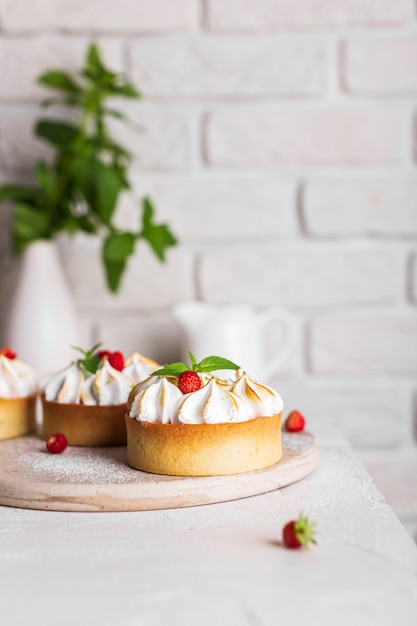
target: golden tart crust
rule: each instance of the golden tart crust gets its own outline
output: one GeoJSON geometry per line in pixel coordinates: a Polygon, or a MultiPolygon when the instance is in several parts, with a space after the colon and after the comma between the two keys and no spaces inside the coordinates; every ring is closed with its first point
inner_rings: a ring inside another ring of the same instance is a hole
{"type": "Polygon", "coordinates": [[[181,476],[210,476],[236,474],[265,468],[273,465],[282,459],[281,428],[281,413],[272,416],[260,417],[242,422],[210,424],[163,424],[139,421],[126,415],[125,419],[127,434],[127,459],[130,466],[136,469],[151,473],[181,476]]]}
{"type": "Polygon", "coordinates": [[[80,446],[114,446],[126,444],[126,430],[124,419],[128,404],[110,405],[89,405],[62,403],[46,400],[43,396],[42,400],[43,416],[42,436],[46,440],[50,436],[58,432],[65,435],[69,445],[80,446]]]}
{"type": "Polygon", "coordinates": [[[4,440],[18,437],[35,431],[36,427],[36,404],[37,396],[34,394],[29,396],[14,398],[0,398],[0,440],[4,440]]]}

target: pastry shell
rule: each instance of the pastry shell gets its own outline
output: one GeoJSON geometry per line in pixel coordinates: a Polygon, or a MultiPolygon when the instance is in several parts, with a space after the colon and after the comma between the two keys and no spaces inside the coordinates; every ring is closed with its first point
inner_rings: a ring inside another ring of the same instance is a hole
{"type": "Polygon", "coordinates": [[[5,440],[18,437],[33,432],[36,428],[36,406],[37,396],[34,394],[29,396],[13,398],[0,398],[0,440],[5,440]]]}
{"type": "Polygon", "coordinates": [[[126,444],[126,431],[124,418],[127,408],[126,403],[115,405],[89,405],[62,403],[46,400],[43,396],[42,401],[43,414],[42,429],[42,435],[45,440],[50,436],[58,432],[65,435],[69,445],[80,446],[117,446],[126,444]]]}
{"type": "Polygon", "coordinates": [[[164,424],[141,421],[125,416],[127,435],[127,460],[129,465],[136,469],[151,473],[180,476],[210,476],[236,474],[265,468],[276,464],[282,457],[281,428],[281,413],[272,416],[255,418],[244,422],[209,424],[164,424]]]}

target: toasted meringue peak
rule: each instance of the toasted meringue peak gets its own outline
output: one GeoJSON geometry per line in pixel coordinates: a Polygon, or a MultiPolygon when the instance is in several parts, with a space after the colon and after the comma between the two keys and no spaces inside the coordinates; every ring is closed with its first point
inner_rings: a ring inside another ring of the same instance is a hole
{"type": "Polygon", "coordinates": [[[156,377],[150,377],[136,385],[130,394],[128,402],[129,412],[129,416],[140,421],[147,421],[155,423],[177,423],[177,417],[178,407],[184,396],[177,386],[171,382],[168,378],[155,376],[156,377]]]}
{"type": "Polygon", "coordinates": [[[16,358],[12,359],[0,354],[0,397],[6,398],[25,397],[36,393],[37,387],[35,373],[29,365],[22,361],[16,358]]]}
{"type": "Polygon", "coordinates": [[[153,372],[157,370],[160,366],[157,362],[137,352],[132,352],[125,360],[125,365],[123,373],[126,376],[135,384],[144,380],[153,372]]]}
{"type": "Polygon", "coordinates": [[[80,403],[80,396],[84,378],[76,362],[75,361],[61,371],[51,374],[44,379],[41,384],[44,394],[46,400],[64,403],[80,403]]]}
{"type": "Polygon", "coordinates": [[[81,400],[83,404],[90,405],[114,405],[126,403],[133,383],[122,373],[111,366],[108,360],[104,360],[102,365],[95,374],[88,377],[84,382],[81,392],[81,400]]]}
{"type": "Polygon", "coordinates": [[[251,413],[250,418],[269,416],[280,413],[283,409],[283,401],[280,395],[272,388],[249,377],[246,372],[243,372],[236,382],[231,386],[231,391],[243,398],[250,408],[251,413]]]}
{"type": "Polygon", "coordinates": [[[249,417],[249,408],[244,400],[221,384],[212,379],[198,391],[186,395],[181,404],[178,411],[178,421],[185,424],[208,423],[212,424],[219,423],[248,421],[249,417]]]}

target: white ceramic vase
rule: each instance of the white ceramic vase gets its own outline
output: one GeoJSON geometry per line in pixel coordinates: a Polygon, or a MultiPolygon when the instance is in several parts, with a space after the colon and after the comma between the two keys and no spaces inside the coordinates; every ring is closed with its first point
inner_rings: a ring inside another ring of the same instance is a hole
{"type": "Polygon", "coordinates": [[[71,345],[81,346],[83,341],[77,313],[56,246],[53,241],[40,241],[29,245],[23,253],[14,292],[11,301],[5,331],[5,343],[19,355],[17,356],[33,367],[39,377],[50,371],[61,369],[77,356],[71,345]]]}

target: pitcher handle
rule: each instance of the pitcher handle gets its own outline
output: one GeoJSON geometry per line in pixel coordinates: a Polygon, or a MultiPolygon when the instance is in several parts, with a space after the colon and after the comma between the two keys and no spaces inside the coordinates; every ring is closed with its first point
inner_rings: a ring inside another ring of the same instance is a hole
{"type": "Polygon", "coordinates": [[[275,354],[271,356],[261,371],[262,380],[269,380],[291,353],[295,344],[297,335],[297,327],[293,316],[284,309],[273,307],[257,313],[257,317],[264,335],[268,326],[274,322],[279,322],[282,327],[282,336],[280,344],[276,349],[275,354]]]}

